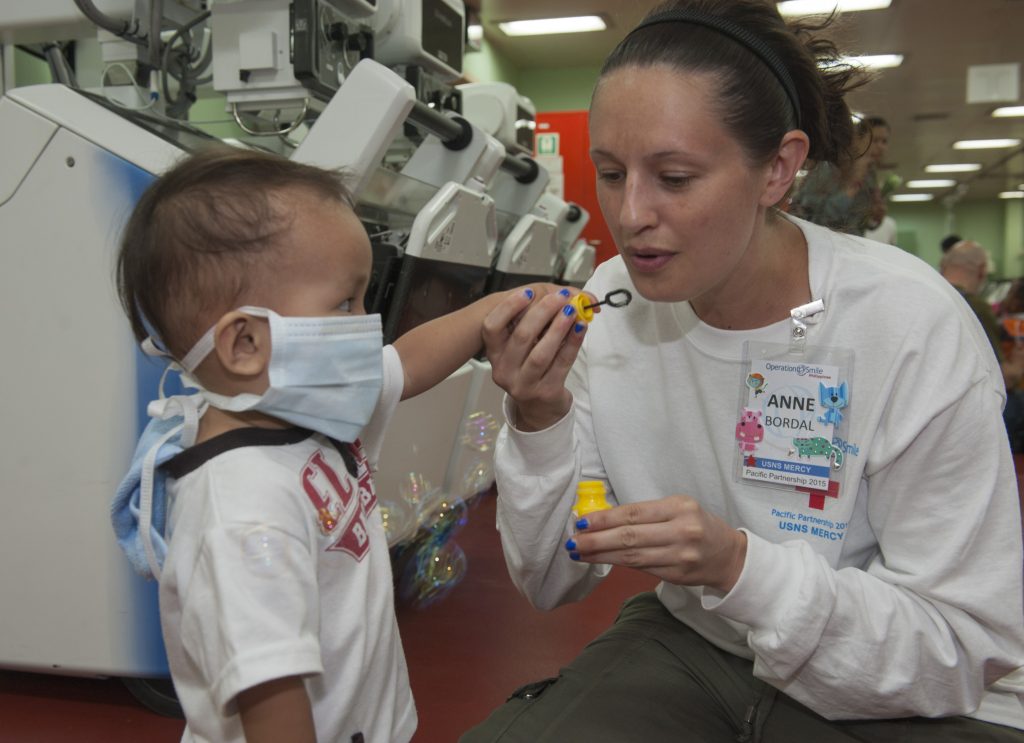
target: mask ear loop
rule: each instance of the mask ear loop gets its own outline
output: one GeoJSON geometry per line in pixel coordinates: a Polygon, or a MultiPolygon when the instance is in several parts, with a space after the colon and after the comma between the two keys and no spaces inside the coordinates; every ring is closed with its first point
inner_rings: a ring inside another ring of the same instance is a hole
{"type": "MultiPolygon", "coordinates": [[[[148,403],[147,412],[151,417],[165,420],[178,415],[183,416],[183,423],[170,429],[149,449],[143,460],[140,480],[139,529],[143,550],[152,575],[159,582],[162,572],[161,560],[157,557],[152,535],[152,511],[155,476],[155,462],[161,448],[179,434],[182,447],[187,448],[194,444],[198,431],[199,421],[208,404],[204,402],[200,403],[200,395],[166,397],[163,389],[168,373],[178,364],[171,362],[166,367],[161,377],[158,390],[158,399],[148,403]]],[[[187,376],[182,373],[183,379],[188,380],[187,376]]]]}

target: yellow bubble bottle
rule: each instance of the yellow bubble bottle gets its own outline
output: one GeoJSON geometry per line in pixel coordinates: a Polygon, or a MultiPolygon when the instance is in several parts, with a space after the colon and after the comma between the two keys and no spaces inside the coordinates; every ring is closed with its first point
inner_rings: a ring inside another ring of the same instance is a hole
{"type": "Polygon", "coordinates": [[[580,481],[577,486],[577,496],[573,511],[574,522],[593,512],[612,508],[606,498],[606,491],[605,484],[601,481],[580,481]]]}

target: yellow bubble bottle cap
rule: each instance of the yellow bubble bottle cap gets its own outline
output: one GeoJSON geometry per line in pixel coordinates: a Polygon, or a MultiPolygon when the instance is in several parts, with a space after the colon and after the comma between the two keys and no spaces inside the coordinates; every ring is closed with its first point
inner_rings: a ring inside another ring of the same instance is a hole
{"type": "Polygon", "coordinates": [[[594,318],[595,311],[592,305],[590,305],[590,298],[585,294],[579,293],[570,300],[569,304],[575,308],[578,319],[588,323],[594,318]]]}

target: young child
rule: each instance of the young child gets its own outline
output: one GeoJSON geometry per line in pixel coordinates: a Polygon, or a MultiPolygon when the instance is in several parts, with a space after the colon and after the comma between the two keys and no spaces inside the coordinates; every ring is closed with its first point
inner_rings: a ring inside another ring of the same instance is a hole
{"type": "MultiPolygon", "coordinates": [[[[129,474],[114,500],[113,521],[120,542],[138,570],[158,576],[161,622],[173,681],[187,720],[185,741],[407,741],[415,731],[416,717],[394,611],[391,566],[371,475],[385,425],[398,403],[442,381],[480,349],[482,320],[498,302],[514,293],[525,308],[535,297],[532,288],[491,295],[463,309],[416,328],[383,348],[380,317],[364,315],[363,300],[371,270],[371,247],[339,175],[268,154],[225,148],[194,155],[165,174],[142,196],[126,227],[118,263],[119,295],[137,338],[172,359],[199,393],[156,400],[129,474]]],[[[566,302],[556,294],[536,301],[566,302]]]]}

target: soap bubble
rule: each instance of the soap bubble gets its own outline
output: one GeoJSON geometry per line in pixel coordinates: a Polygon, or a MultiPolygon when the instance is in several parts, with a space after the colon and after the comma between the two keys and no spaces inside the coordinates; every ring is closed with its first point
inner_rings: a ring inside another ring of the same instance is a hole
{"type": "Polygon", "coordinates": [[[494,447],[500,427],[494,416],[484,411],[478,411],[468,415],[463,425],[463,432],[461,436],[461,442],[470,449],[481,452],[491,451],[494,447]]]}
{"type": "Polygon", "coordinates": [[[465,554],[461,548],[453,542],[438,546],[429,542],[421,547],[413,558],[407,563],[399,588],[400,597],[415,608],[422,609],[438,601],[448,594],[465,577],[467,570],[467,562],[465,554]]]}
{"type": "Polygon", "coordinates": [[[434,544],[440,544],[448,540],[450,536],[460,529],[465,525],[468,519],[466,502],[461,498],[444,492],[436,488],[421,505],[419,522],[421,527],[431,533],[434,544]]]}
{"type": "Polygon", "coordinates": [[[432,485],[421,474],[415,473],[408,473],[399,486],[399,494],[401,499],[412,505],[414,509],[418,511],[421,503],[433,489],[432,485]]]}
{"type": "Polygon", "coordinates": [[[403,498],[399,497],[396,501],[387,501],[382,499],[378,501],[382,520],[389,548],[394,547],[410,540],[415,536],[418,525],[417,512],[415,507],[403,498]]]}
{"type": "Polygon", "coordinates": [[[275,576],[284,570],[285,543],[280,535],[266,525],[259,525],[249,529],[241,536],[241,545],[244,562],[250,571],[256,574],[266,576],[275,576]]]}
{"type": "Polygon", "coordinates": [[[462,491],[467,498],[471,497],[489,490],[495,480],[492,460],[481,458],[476,458],[468,464],[462,478],[461,485],[462,491]]]}

